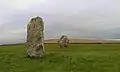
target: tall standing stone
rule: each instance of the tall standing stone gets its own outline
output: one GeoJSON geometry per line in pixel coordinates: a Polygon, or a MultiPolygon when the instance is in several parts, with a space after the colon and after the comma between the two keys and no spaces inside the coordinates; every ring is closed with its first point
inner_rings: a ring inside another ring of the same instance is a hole
{"type": "Polygon", "coordinates": [[[27,43],[28,47],[27,52],[29,57],[42,57],[44,54],[44,23],[42,19],[43,18],[37,17],[33,18],[32,18],[28,24],[27,27],[27,43]]]}

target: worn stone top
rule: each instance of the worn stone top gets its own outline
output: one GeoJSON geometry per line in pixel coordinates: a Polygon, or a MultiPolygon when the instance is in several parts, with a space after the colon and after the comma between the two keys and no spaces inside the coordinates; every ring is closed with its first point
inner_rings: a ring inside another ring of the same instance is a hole
{"type": "Polygon", "coordinates": [[[36,17],[31,19],[30,22],[42,21],[42,18],[38,16],[36,17]]]}
{"type": "Polygon", "coordinates": [[[41,30],[44,30],[44,23],[41,17],[37,16],[37,17],[31,19],[28,25],[28,28],[32,27],[32,29],[35,28],[35,29],[38,28],[41,30]]]}

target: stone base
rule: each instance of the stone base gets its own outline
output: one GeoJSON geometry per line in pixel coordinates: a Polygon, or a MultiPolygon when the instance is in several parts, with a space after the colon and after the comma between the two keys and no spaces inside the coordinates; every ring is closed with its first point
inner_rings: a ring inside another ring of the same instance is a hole
{"type": "Polygon", "coordinates": [[[43,57],[44,53],[43,46],[39,44],[37,46],[28,48],[27,51],[29,57],[43,57]]]}

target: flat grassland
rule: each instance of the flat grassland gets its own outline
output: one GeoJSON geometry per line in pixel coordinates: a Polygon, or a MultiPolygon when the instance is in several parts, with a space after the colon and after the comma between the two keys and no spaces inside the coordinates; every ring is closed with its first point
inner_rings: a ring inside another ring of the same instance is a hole
{"type": "Polygon", "coordinates": [[[10,45],[0,46],[0,72],[120,72],[120,44],[70,44],[68,48],[66,49],[61,49],[56,45],[58,44],[45,44],[45,51],[46,49],[45,57],[41,59],[31,59],[26,57],[26,47],[28,47],[24,44],[19,44],[15,45],[10,45]]]}

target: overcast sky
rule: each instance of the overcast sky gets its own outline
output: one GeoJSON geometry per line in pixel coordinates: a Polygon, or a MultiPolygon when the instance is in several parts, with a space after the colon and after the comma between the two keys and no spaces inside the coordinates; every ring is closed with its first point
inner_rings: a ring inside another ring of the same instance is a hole
{"type": "Polygon", "coordinates": [[[26,27],[31,17],[35,16],[39,16],[43,18],[45,25],[45,39],[55,38],[59,38],[60,36],[64,34],[68,36],[70,38],[86,38],[105,39],[120,39],[120,0],[1,0],[0,3],[0,44],[10,43],[14,43],[25,42],[26,36],[26,27]]]}

